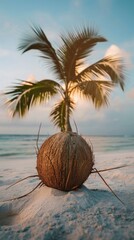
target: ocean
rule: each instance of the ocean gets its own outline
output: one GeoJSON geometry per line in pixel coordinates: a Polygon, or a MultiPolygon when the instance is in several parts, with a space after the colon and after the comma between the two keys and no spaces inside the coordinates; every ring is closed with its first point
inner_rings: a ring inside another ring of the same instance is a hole
{"type": "MultiPolygon", "coordinates": [[[[14,159],[12,160],[25,159],[36,159],[37,138],[37,135],[7,135],[1,134],[0,137],[0,160],[6,160],[14,159]]],[[[87,141],[91,143],[93,147],[94,153],[117,153],[122,152],[133,151],[134,149],[134,136],[84,136],[87,141]]],[[[38,140],[38,146],[40,147],[44,140],[50,136],[45,135],[41,135],[38,140]]]]}

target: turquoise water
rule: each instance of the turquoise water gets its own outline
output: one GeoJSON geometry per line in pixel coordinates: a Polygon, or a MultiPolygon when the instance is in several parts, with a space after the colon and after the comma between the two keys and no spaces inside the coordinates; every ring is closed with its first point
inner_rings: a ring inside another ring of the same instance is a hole
{"type": "MultiPolygon", "coordinates": [[[[36,153],[35,149],[37,144],[37,136],[35,135],[2,135],[4,134],[0,135],[0,160],[5,159],[35,159],[36,157],[36,153]]],[[[134,150],[134,136],[90,136],[86,136],[87,141],[91,141],[93,146],[94,152],[97,153],[99,152],[104,153],[106,152],[109,153],[134,150]]],[[[38,145],[40,146],[43,142],[49,136],[43,135],[42,134],[39,138],[38,145]]]]}

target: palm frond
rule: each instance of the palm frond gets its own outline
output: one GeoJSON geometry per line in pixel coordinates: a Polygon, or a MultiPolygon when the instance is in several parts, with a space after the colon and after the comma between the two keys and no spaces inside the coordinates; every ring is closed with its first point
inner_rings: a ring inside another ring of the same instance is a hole
{"type": "Polygon", "coordinates": [[[55,50],[42,29],[42,28],[35,26],[37,27],[32,27],[33,33],[30,37],[30,35],[25,38],[19,46],[18,49],[22,51],[22,53],[24,53],[30,50],[36,50],[40,52],[41,54],[40,58],[41,57],[49,61],[50,64],[49,65],[54,73],[56,73],[56,74],[60,80],[64,78],[62,66],[59,60],[55,50]]]}
{"type": "MultiPolygon", "coordinates": [[[[60,103],[55,104],[54,108],[53,109],[50,114],[50,116],[54,124],[59,128],[60,128],[61,131],[65,131],[65,116],[66,106],[65,101],[64,99],[59,102],[60,103]]],[[[69,117],[74,109],[74,103],[70,98],[69,105],[69,117]]]]}
{"type": "Polygon", "coordinates": [[[54,95],[61,91],[61,85],[60,85],[56,82],[52,80],[46,79],[47,80],[43,80],[36,82],[22,81],[17,85],[16,85],[9,91],[5,92],[5,96],[6,95],[10,96],[10,98],[6,103],[11,111],[13,118],[15,115],[19,115],[19,117],[23,117],[25,114],[32,106],[37,104],[48,100],[54,95]]]}
{"type": "Polygon", "coordinates": [[[75,75],[76,77],[76,69],[82,65],[83,64],[83,60],[92,52],[93,48],[98,42],[102,42],[106,41],[106,39],[98,34],[94,29],[91,29],[87,27],[88,28],[84,28],[81,30],[76,31],[72,33],[68,33],[68,35],[64,36],[61,37],[63,42],[63,44],[60,48],[58,54],[60,59],[63,64],[65,74],[68,82],[71,81],[76,80],[75,75]]]}
{"type": "Polygon", "coordinates": [[[107,56],[109,57],[104,57],[104,58],[91,65],[86,68],[81,72],[77,75],[77,77],[79,80],[80,81],[85,81],[85,79],[92,80],[98,78],[100,78],[100,76],[107,78],[112,81],[112,83],[116,85],[120,85],[121,89],[124,90],[125,78],[125,67],[121,57],[113,56],[107,56]]]}
{"type": "Polygon", "coordinates": [[[95,107],[99,109],[101,107],[106,105],[107,106],[109,102],[108,101],[109,95],[112,90],[113,84],[111,82],[107,81],[97,80],[99,81],[84,81],[80,83],[76,84],[76,85],[73,89],[72,93],[73,93],[77,92],[80,96],[92,101],[95,107]]]}

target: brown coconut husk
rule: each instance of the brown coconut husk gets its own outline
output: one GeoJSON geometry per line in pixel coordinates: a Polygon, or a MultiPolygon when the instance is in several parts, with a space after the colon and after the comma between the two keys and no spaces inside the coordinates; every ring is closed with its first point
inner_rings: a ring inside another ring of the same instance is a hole
{"type": "Polygon", "coordinates": [[[77,133],[69,132],[60,132],[48,138],[42,145],[37,155],[37,169],[39,177],[44,184],[49,187],[55,188],[60,190],[67,191],[72,190],[82,185],[86,180],[92,171],[92,168],[94,164],[93,155],[91,148],[87,142],[79,135],[77,133]]]}

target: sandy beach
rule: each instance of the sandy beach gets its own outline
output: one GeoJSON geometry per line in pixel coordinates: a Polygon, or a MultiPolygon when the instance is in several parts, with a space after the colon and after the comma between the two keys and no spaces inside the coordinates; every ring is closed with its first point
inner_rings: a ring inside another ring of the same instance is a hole
{"type": "MultiPolygon", "coordinates": [[[[125,204],[125,206],[122,205],[116,197],[112,194],[104,183],[97,174],[91,174],[82,187],[74,191],[68,192],[63,192],[43,186],[28,196],[22,199],[0,203],[0,239],[3,240],[24,239],[29,240],[66,239],[82,240],[95,239],[110,240],[114,239],[129,240],[134,238],[134,214],[133,210],[134,204],[134,180],[133,176],[134,158],[134,151],[126,151],[128,152],[112,153],[96,153],[95,158],[95,165],[98,170],[110,167],[114,167],[126,164],[130,165],[128,167],[102,173],[102,175],[115,192],[125,204]]],[[[6,190],[7,187],[19,179],[36,173],[36,160],[20,160],[17,165],[15,160],[9,160],[7,161],[1,161],[0,176],[0,201],[19,196],[28,192],[37,185],[39,179],[28,179],[6,190]]]]}
{"type": "Polygon", "coordinates": [[[134,0],[46,0],[27,0],[22,1],[16,0],[0,0],[0,7],[0,152],[0,240],[134,240],[134,31],[132,27],[134,20],[134,0]]]}

